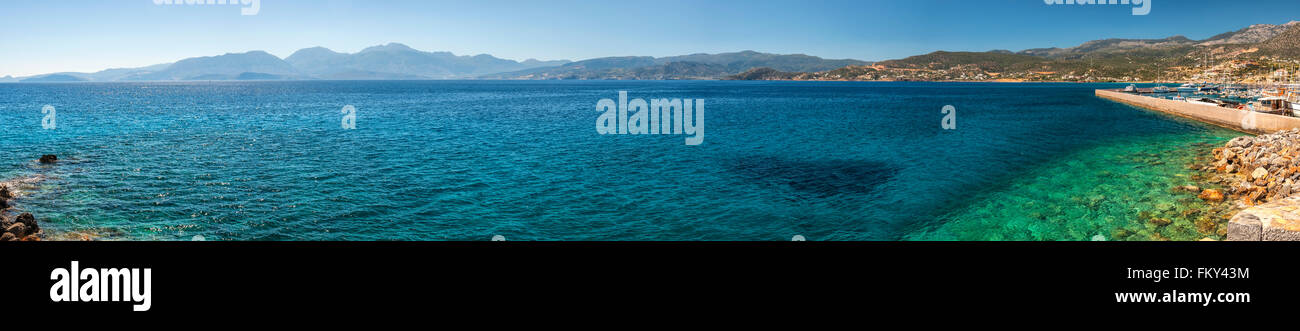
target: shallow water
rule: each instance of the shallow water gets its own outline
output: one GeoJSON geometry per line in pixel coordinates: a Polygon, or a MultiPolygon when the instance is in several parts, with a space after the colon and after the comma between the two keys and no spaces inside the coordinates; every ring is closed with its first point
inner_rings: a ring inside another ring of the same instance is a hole
{"type": "Polygon", "coordinates": [[[1238,133],[1147,112],[1093,97],[1092,89],[1123,87],[1119,84],[875,83],[823,82],[554,82],[438,81],[434,82],[257,82],[74,84],[0,84],[0,176],[7,178],[41,175],[47,178],[15,204],[39,217],[50,234],[91,232],[109,239],[187,240],[201,234],[208,240],[485,240],[499,234],[510,240],[787,240],[797,234],[812,240],[1089,240],[1100,233],[1109,239],[1201,239],[1186,219],[1152,230],[1138,213],[1178,214],[1199,204],[1167,189],[1184,181],[1187,161],[1209,148],[1193,143],[1220,143],[1238,133]],[[705,98],[705,144],[686,147],[681,136],[602,136],[595,133],[596,100],[616,97],[623,89],[633,98],[705,98]],[[57,130],[41,130],[42,105],[57,107],[57,130]],[[341,107],[357,107],[357,130],[340,129],[341,107]],[[957,107],[957,130],[939,128],[944,104],[957,107]],[[59,164],[43,167],[33,161],[42,154],[59,154],[59,164]]]}

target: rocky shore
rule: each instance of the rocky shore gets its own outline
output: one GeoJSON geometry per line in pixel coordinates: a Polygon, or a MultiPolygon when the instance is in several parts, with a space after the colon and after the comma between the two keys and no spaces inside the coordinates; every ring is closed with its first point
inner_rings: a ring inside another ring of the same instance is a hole
{"type": "Polygon", "coordinates": [[[1214,163],[1204,169],[1211,173],[1210,180],[1222,184],[1226,187],[1226,192],[1212,192],[1208,190],[1202,194],[1202,198],[1226,199],[1232,201],[1240,208],[1244,208],[1283,199],[1300,192],[1300,128],[1252,137],[1246,136],[1231,139],[1224,147],[1213,149],[1214,163]]]}
{"type": "Polygon", "coordinates": [[[1208,175],[1209,182],[1224,186],[1224,190],[1202,190],[1200,198],[1207,201],[1228,201],[1233,208],[1242,210],[1230,219],[1226,232],[1228,240],[1300,240],[1300,233],[1291,224],[1300,224],[1300,217],[1294,212],[1300,200],[1287,198],[1300,195],[1300,128],[1261,135],[1237,137],[1227,142],[1223,147],[1213,149],[1213,163],[1202,168],[1208,175]]]}
{"type": "MultiPolygon", "coordinates": [[[[19,213],[15,211],[12,202],[22,194],[19,186],[33,184],[42,180],[43,176],[33,177],[0,182],[0,241],[39,241],[46,236],[32,213],[19,213]]],[[[37,162],[43,164],[53,164],[58,161],[56,155],[43,155],[37,162]]]]}
{"type": "Polygon", "coordinates": [[[22,213],[13,217],[9,211],[12,207],[10,202],[17,197],[15,191],[8,185],[0,186],[0,241],[39,241],[44,234],[38,223],[33,215],[29,213],[22,213]]]}

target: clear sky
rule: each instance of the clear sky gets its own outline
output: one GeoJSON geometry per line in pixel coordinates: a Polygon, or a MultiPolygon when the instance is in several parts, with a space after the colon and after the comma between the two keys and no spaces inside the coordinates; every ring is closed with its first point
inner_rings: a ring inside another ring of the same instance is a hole
{"type": "Polygon", "coordinates": [[[877,60],[899,58],[938,50],[973,51],[1073,46],[1088,40],[1111,38],[1160,38],[1180,34],[1196,40],[1259,23],[1279,24],[1300,19],[1300,0],[1153,0],[1150,15],[1133,16],[1128,5],[1046,5],[1043,0],[665,0],[460,0],[262,0],[258,15],[242,16],[238,5],[155,5],[153,0],[5,0],[0,6],[0,75],[21,76],[62,71],[91,72],[114,67],[135,67],[176,61],[183,58],[262,49],[283,58],[302,48],[320,46],[343,52],[356,52],[368,46],[397,41],[425,51],[449,51],[460,55],[485,53],[508,59],[583,59],[607,56],[639,55],[660,56],[752,50],[776,53],[801,53],[830,58],[877,60]]]}

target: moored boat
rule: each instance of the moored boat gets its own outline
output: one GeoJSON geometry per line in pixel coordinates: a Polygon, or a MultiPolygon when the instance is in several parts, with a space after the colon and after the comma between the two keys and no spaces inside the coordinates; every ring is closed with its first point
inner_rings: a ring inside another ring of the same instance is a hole
{"type": "Polygon", "coordinates": [[[1215,102],[1216,100],[1208,98],[1190,98],[1184,100],[1189,103],[1196,104],[1215,106],[1219,106],[1222,104],[1215,102]]]}
{"type": "Polygon", "coordinates": [[[1289,105],[1284,98],[1277,96],[1268,96],[1270,97],[1259,98],[1255,104],[1257,111],[1269,113],[1294,113],[1294,107],[1289,105]]]}

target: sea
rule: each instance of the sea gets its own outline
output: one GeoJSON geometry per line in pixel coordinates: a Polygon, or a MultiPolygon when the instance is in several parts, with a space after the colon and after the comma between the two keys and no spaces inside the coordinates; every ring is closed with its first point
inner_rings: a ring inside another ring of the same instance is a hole
{"type": "Polygon", "coordinates": [[[1222,237],[1196,225],[1207,217],[1203,201],[1170,188],[1200,184],[1194,167],[1217,146],[1242,133],[1144,110],[1094,97],[1094,88],[1120,88],[1128,84],[1012,83],[670,81],[296,81],[290,82],[0,83],[0,180],[12,183],[20,194],[9,213],[32,212],[52,240],[419,241],[780,241],[1011,240],[1015,241],[1188,240],[1222,237]],[[631,99],[703,99],[703,144],[687,145],[684,135],[599,134],[600,99],[618,100],[621,91],[631,99]],[[53,165],[36,162],[47,153],[59,157],[53,165]],[[1169,225],[1154,224],[1150,218],[1172,219],[1169,225]]]}

